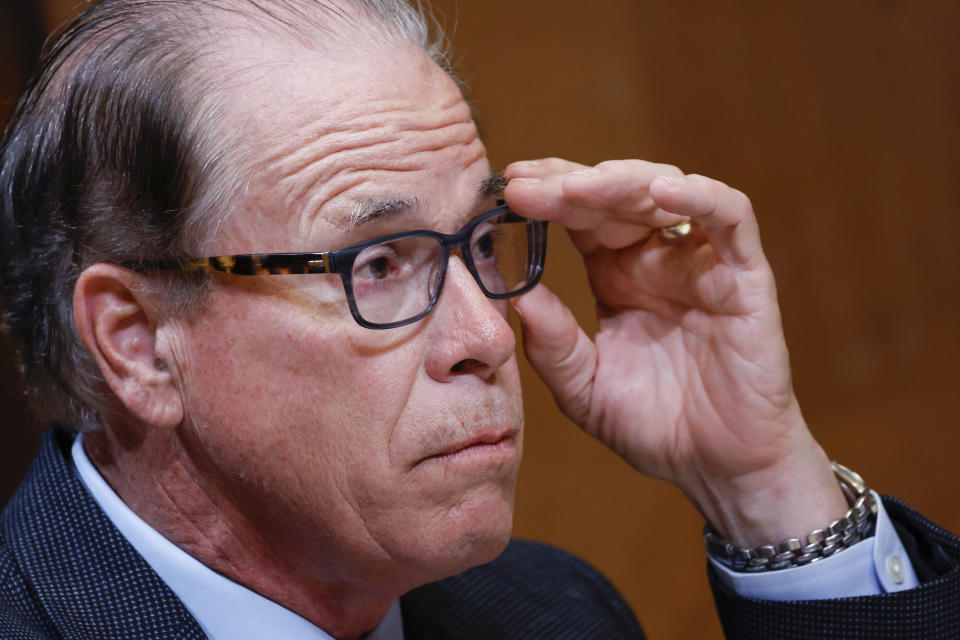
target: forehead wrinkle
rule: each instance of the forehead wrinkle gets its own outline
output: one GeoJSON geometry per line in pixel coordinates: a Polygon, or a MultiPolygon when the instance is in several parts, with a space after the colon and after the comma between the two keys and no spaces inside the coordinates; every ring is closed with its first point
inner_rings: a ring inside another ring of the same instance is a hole
{"type": "MultiPolygon", "coordinates": [[[[317,237],[317,226],[325,224],[342,231],[350,231],[378,216],[378,209],[397,207],[392,213],[430,210],[431,202],[423,197],[400,190],[387,190],[371,195],[368,185],[388,182],[391,174],[430,171],[426,166],[408,167],[368,167],[361,170],[345,169],[334,179],[327,181],[303,209],[312,214],[300,216],[298,228],[303,237],[317,237]],[[350,197],[350,191],[362,191],[355,197],[350,197]]],[[[471,165],[486,157],[481,144],[478,151],[468,158],[466,164],[471,165]]]]}
{"type": "Polygon", "coordinates": [[[291,203],[303,200],[319,183],[335,179],[340,175],[363,171],[415,171],[423,168],[421,155],[471,146],[476,138],[473,128],[465,124],[451,124],[439,129],[416,132],[417,138],[412,140],[409,131],[404,135],[386,131],[378,132],[366,131],[360,136],[345,136],[341,139],[325,139],[323,152],[295,166],[284,167],[289,171],[269,180],[287,190],[287,200],[291,203]],[[405,145],[402,149],[394,150],[400,144],[405,145]]]}
{"type": "Polygon", "coordinates": [[[412,179],[402,176],[390,177],[398,172],[421,171],[427,180],[451,162],[469,164],[486,155],[469,110],[459,90],[440,69],[429,63],[409,66],[393,55],[382,64],[370,65],[349,60],[332,66],[322,63],[315,74],[304,74],[299,64],[291,83],[281,69],[260,78],[267,88],[274,88],[288,98],[268,105],[263,97],[272,92],[256,91],[257,99],[237,102],[244,105],[243,136],[238,138],[236,126],[231,136],[244,148],[246,170],[252,178],[251,193],[258,194],[256,206],[265,223],[283,222],[299,236],[292,239],[295,243],[319,241],[332,231],[345,231],[357,203],[364,199],[423,196],[405,187],[412,179]]]}
{"type": "MultiPolygon", "coordinates": [[[[325,224],[344,231],[352,229],[353,214],[358,207],[349,208],[350,192],[359,189],[366,191],[353,200],[361,205],[366,202],[381,200],[402,199],[415,201],[415,210],[429,210],[432,203],[419,196],[401,192],[384,191],[382,196],[378,194],[370,196],[366,185],[387,181],[379,178],[379,174],[393,174],[399,171],[430,171],[429,166],[421,166],[405,169],[398,169],[394,167],[370,167],[359,170],[348,168],[338,172],[336,178],[325,182],[322,190],[318,191],[304,211],[317,212],[299,217],[298,231],[304,238],[316,238],[318,225],[325,224]]],[[[468,205],[476,207],[495,193],[487,190],[493,183],[499,183],[500,174],[492,173],[486,178],[476,184],[475,196],[468,205]]],[[[486,152],[482,143],[477,138],[470,146],[471,152],[464,162],[465,167],[471,167],[480,162],[486,163],[486,152]]],[[[466,209],[462,216],[465,220],[470,218],[475,214],[466,209]]]]}
{"type": "MultiPolygon", "coordinates": [[[[390,176],[400,173],[428,171],[438,163],[430,158],[431,154],[449,152],[458,148],[467,148],[466,164],[472,164],[485,157],[485,150],[481,141],[474,135],[458,135],[455,143],[448,139],[437,145],[423,139],[415,148],[407,147],[391,154],[391,145],[354,146],[334,152],[307,167],[296,182],[293,175],[288,179],[291,183],[286,190],[283,205],[290,215],[301,215],[300,223],[310,220],[308,228],[301,227],[301,232],[312,233],[314,226],[322,221],[343,229],[349,228],[350,212],[325,216],[320,214],[330,203],[342,198],[353,190],[370,185],[375,189],[377,184],[390,182],[390,176]]],[[[416,194],[384,192],[372,195],[368,192],[362,196],[366,199],[416,198],[416,194]]]]}
{"type": "Polygon", "coordinates": [[[275,151],[266,155],[260,165],[267,172],[275,171],[282,176],[292,176],[304,170],[323,156],[322,146],[326,144],[334,151],[398,141],[406,132],[433,132],[442,133],[445,129],[460,125],[469,127],[476,132],[468,109],[461,99],[451,99],[440,105],[411,108],[400,100],[377,109],[367,102],[362,111],[345,109],[346,101],[324,106],[324,116],[310,118],[304,125],[292,128],[288,144],[275,145],[275,151]],[[364,136],[373,135],[373,141],[364,141],[364,136]],[[315,146],[322,147],[319,153],[315,150],[315,146]]]}
{"type": "MultiPolygon", "coordinates": [[[[325,225],[342,232],[350,229],[351,214],[355,212],[357,203],[372,199],[418,198],[422,209],[428,209],[427,202],[419,195],[393,189],[380,189],[380,193],[375,192],[378,184],[396,184],[391,178],[398,173],[429,172],[436,164],[428,154],[446,151],[456,147],[466,149],[467,153],[463,159],[465,166],[472,166],[481,161],[486,162],[485,147],[476,135],[460,141],[456,145],[446,144],[431,146],[420,151],[391,154],[372,153],[364,150],[363,168],[354,168],[354,163],[329,155],[311,169],[317,175],[308,177],[301,189],[287,189],[281,200],[280,209],[265,213],[272,215],[283,215],[286,219],[294,218],[298,236],[307,241],[324,236],[320,227],[325,225]],[[382,163],[385,157],[393,158],[392,162],[382,163]],[[359,192],[355,197],[350,196],[353,191],[359,192]]],[[[493,195],[492,186],[498,180],[492,175],[473,185],[476,205],[493,195]]],[[[355,149],[338,152],[335,156],[357,154],[355,149]]],[[[326,247],[309,246],[307,250],[326,250],[326,247]]],[[[293,250],[292,246],[276,250],[293,250]]]]}
{"type": "MultiPolygon", "coordinates": [[[[329,129],[305,145],[301,139],[295,150],[285,153],[285,149],[271,155],[258,173],[271,183],[284,189],[283,206],[292,209],[320,187],[319,192],[327,191],[321,185],[357,171],[410,171],[423,169],[422,153],[450,150],[479,143],[472,121],[450,116],[454,115],[447,109],[446,117],[429,125],[413,126],[409,123],[369,126],[372,116],[350,126],[329,129]],[[402,143],[404,148],[394,151],[392,147],[402,143]]],[[[329,193],[323,200],[329,200],[334,196],[329,193]]]]}
{"type": "Polygon", "coordinates": [[[264,167],[267,175],[276,175],[271,179],[280,183],[294,181],[304,174],[310,174],[313,168],[352,152],[359,152],[360,157],[369,156],[387,160],[382,148],[409,140],[412,134],[418,134],[410,151],[414,152],[435,150],[467,144],[475,137],[475,129],[471,123],[455,121],[428,128],[406,128],[402,131],[387,126],[373,127],[358,127],[329,133],[311,143],[299,145],[299,151],[288,155],[279,155],[275,162],[264,167]]]}

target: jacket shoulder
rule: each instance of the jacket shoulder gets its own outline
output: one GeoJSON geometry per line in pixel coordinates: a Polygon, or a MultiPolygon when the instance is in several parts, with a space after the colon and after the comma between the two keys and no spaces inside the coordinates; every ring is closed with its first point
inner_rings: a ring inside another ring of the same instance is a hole
{"type": "Polygon", "coordinates": [[[43,614],[35,596],[19,571],[5,541],[0,537],[0,638],[23,640],[43,640],[56,637],[52,631],[43,624],[43,614]]]}
{"type": "Polygon", "coordinates": [[[480,639],[489,640],[516,638],[530,639],[601,638],[611,639],[644,637],[637,621],[629,607],[611,584],[591,566],[567,552],[542,543],[514,540],[495,561],[466,571],[456,576],[420,587],[401,599],[404,620],[405,636],[408,640],[436,638],[480,639]]]}
{"type": "Polygon", "coordinates": [[[0,638],[41,637],[44,631],[57,638],[95,638],[102,640],[202,638],[202,630],[180,601],[109,520],[83,486],[69,456],[74,437],[62,429],[50,428],[45,434],[31,468],[0,516],[0,638]]]}
{"type": "Polygon", "coordinates": [[[0,601],[0,638],[7,640],[52,640],[58,636],[41,627],[27,617],[20,611],[4,602],[0,601]]]}

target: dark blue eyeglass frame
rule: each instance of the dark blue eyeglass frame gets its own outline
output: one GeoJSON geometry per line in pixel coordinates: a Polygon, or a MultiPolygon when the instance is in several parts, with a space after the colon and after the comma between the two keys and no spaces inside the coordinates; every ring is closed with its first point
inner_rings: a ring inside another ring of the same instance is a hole
{"type": "Polygon", "coordinates": [[[146,266],[165,270],[201,272],[219,272],[247,276],[336,273],[340,275],[351,313],[357,323],[369,329],[390,329],[417,322],[432,311],[442,291],[450,255],[455,249],[460,249],[466,267],[485,295],[492,299],[504,299],[520,295],[528,291],[539,282],[544,268],[547,237],[547,222],[518,216],[505,203],[475,218],[453,235],[427,230],[415,230],[386,235],[333,251],[308,253],[280,253],[228,255],[196,259],[185,262],[165,261],[146,266]],[[416,236],[434,238],[443,249],[435,289],[431,293],[429,305],[414,316],[386,323],[373,323],[362,317],[355,298],[352,279],[355,260],[364,250],[376,245],[416,236]],[[470,247],[470,242],[475,229],[489,219],[502,216],[505,222],[526,224],[527,236],[527,280],[521,287],[502,293],[491,292],[485,285],[477,270],[470,247]]]}

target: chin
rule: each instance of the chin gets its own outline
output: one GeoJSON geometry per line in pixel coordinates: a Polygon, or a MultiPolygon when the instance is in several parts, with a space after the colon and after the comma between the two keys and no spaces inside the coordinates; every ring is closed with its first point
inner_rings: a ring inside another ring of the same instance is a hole
{"type": "Polygon", "coordinates": [[[413,547],[416,562],[424,568],[421,578],[423,583],[430,582],[452,576],[471,568],[491,561],[501,554],[510,541],[513,519],[513,498],[511,486],[509,496],[492,495],[471,499],[434,522],[430,531],[421,531],[413,547]]]}

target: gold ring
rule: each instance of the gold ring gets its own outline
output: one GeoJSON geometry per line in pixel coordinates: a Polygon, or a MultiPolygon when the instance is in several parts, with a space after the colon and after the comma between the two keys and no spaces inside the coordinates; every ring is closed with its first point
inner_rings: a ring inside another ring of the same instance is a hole
{"type": "Polygon", "coordinates": [[[691,221],[689,219],[678,224],[666,227],[662,227],[657,230],[663,239],[670,240],[676,240],[681,239],[689,235],[693,229],[691,221]]]}

